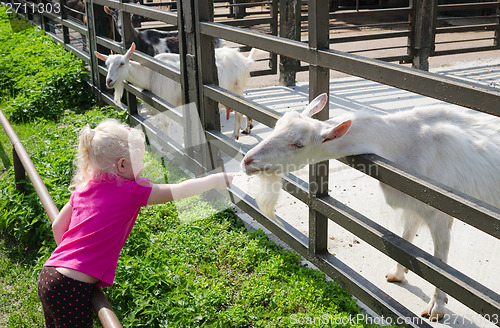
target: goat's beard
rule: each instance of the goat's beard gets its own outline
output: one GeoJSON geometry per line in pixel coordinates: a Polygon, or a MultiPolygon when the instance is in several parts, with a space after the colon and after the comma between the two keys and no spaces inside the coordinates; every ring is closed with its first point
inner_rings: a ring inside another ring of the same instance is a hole
{"type": "Polygon", "coordinates": [[[275,210],[278,199],[282,185],[282,174],[274,174],[263,172],[257,175],[258,179],[260,180],[257,186],[256,202],[259,207],[266,216],[276,219],[275,214],[275,210]]]}
{"type": "Polygon", "coordinates": [[[121,103],[121,99],[123,95],[124,91],[124,83],[123,81],[119,81],[115,83],[116,84],[112,87],[114,90],[114,101],[119,104],[121,103]]]}

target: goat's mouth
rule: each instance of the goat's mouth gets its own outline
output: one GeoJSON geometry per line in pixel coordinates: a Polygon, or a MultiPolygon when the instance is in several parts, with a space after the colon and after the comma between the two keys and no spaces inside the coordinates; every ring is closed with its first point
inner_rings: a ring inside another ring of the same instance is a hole
{"type": "Polygon", "coordinates": [[[106,81],[106,84],[107,88],[112,89],[114,87],[115,83],[114,81],[106,81]]]}
{"type": "Polygon", "coordinates": [[[246,163],[242,162],[241,167],[244,172],[248,175],[256,174],[258,173],[267,172],[271,171],[272,165],[269,164],[264,166],[265,167],[259,167],[255,166],[250,163],[246,163]]]}
{"type": "Polygon", "coordinates": [[[249,175],[256,174],[256,173],[264,171],[264,170],[257,168],[245,168],[244,170],[247,175],[249,175]]]}

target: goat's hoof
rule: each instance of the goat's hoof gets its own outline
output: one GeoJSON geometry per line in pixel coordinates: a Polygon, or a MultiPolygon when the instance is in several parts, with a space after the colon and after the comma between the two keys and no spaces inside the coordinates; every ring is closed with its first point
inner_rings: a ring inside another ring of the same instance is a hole
{"type": "Polygon", "coordinates": [[[408,269],[404,268],[400,268],[397,264],[396,267],[389,272],[385,277],[388,283],[389,282],[400,282],[404,281],[405,277],[405,273],[409,272],[408,271],[408,269]]]}
{"type": "Polygon", "coordinates": [[[444,305],[440,306],[434,299],[430,301],[430,302],[425,309],[421,314],[422,317],[429,318],[430,321],[438,321],[442,319],[443,318],[445,314],[445,310],[444,305]]]}
{"type": "Polygon", "coordinates": [[[246,134],[250,134],[251,130],[250,129],[246,129],[241,131],[243,132],[241,133],[246,134]]]}
{"type": "Polygon", "coordinates": [[[404,280],[404,276],[403,278],[393,275],[388,274],[384,277],[386,277],[386,281],[389,282],[402,282],[404,280]]]}

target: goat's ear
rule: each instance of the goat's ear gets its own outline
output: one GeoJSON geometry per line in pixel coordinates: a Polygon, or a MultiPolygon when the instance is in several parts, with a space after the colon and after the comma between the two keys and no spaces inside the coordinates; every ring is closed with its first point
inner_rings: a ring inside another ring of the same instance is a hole
{"type": "Polygon", "coordinates": [[[125,56],[127,59],[131,59],[130,58],[135,50],[136,48],[136,47],[135,43],[132,43],[131,46],[127,52],[126,52],[125,56]]]}
{"type": "Polygon", "coordinates": [[[336,139],[341,137],[345,135],[349,130],[353,121],[349,120],[342,123],[341,123],[333,128],[326,130],[322,132],[322,137],[325,139],[321,142],[324,142],[336,139]]]}
{"type": "Polygon", "coordinates": [[[326,104],[328,100],[328,95],[325,93],[318,95],[312,102],[311,100],[310,104],[305,108],[305,110],[301,113],[310,117],[311,117],[322,110],[326,104]]]}
{"type": "Polygon", "coordinates": [[[104,11],[109,15],[113,15],[113,13],[111,9],[109,7],[105,6],[104,7],[104,11]]]}
{"type": "Polygon", "coordinates": [[[97,57],[102,60],[105,61],[109,58],[105,55],[98,53],[100,52],[95,51],[95,53],[96,57],[97,57]]]}

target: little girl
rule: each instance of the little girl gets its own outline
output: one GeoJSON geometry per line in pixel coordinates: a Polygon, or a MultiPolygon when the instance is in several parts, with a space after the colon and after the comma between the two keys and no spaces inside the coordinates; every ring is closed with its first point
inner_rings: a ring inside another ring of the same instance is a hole
{"type": "Polygon", "coordinates": [[[75,187],[68,202],[62,209],[52,224],[53,232],[57,247],[42,269],[37,287],[39,298],[43,305],[46,327],[93,327],[91,297],[93,286],[112,286],[114,278],[119,254],[131,231],[141,207],[150,204],[157,204],[192,196],[214,188],[224,189],[232,182],[232,175],[220,173],[175,184],[152,184],[148,179],[140,178],[143,168],[142,160],[145,152],[144,135],[138,130],[129,128],[115,120],[110,119],[102,122],[93,130],[87,126],[81,131],[78,148],[77,170],[73,180],[75,187]]]}

